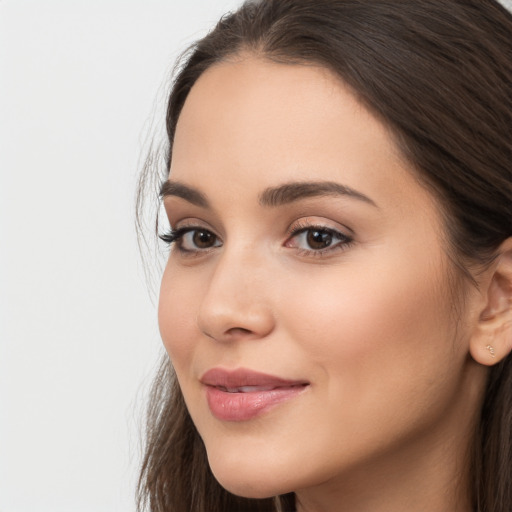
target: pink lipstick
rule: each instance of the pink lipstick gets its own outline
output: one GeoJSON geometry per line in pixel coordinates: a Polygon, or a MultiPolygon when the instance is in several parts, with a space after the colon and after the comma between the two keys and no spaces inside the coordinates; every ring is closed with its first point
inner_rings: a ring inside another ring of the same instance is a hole
{"type": "Polygon", "coordinates": [[[212,414],[218,419],[226,421],[247,421],[283,402],[288,401],[304,391],[309,384],[307,381],[299,381],[283,379],[278,377],[242,368],[234,370],[228,370],[220,368],[213,368],[205,373],[200,380],[206,388],[206,394],[208,405],[212,414]]]}

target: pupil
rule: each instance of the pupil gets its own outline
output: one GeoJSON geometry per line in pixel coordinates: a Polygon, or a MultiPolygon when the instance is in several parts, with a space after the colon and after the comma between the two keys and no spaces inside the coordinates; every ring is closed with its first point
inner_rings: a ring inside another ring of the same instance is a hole
{"type": "Polygon", "coordinates": [[[214,235],[207,231],[196,231],[193,236],[193,241],[196,246],[200,248],[207,248],[212,246],[214,242],[214,235]]]}
{"type": "Polygon", "coordinates": [[[325,231],[309,231],[307,237],[307,241],[309,246],[313,249],[320,249],[325,248],[330,246],[332,242],[332,235],[325,231]]]}

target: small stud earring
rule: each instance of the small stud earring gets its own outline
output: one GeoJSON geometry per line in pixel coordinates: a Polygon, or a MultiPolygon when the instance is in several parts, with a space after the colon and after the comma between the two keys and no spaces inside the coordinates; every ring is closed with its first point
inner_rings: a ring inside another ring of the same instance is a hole
{"type": "Polygon", "coordinates": [[[492,345],[487,345],[486,348],[489,352],[491,356],[491,357],[495,358],[495,351],[494,347],[490,346],[492,345]]]}

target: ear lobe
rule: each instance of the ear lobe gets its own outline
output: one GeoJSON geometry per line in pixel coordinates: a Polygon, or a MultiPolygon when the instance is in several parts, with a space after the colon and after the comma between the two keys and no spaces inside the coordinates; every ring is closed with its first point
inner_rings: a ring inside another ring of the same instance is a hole
{"type": "Polygon", "coordinates": [[[474,360],[481,364],[491,366],[503,360],[512,351],[512,238],[509,238],[500,246],[497,257],[490,270],[490,277],[485,282],[487,288],[481,290],[482,294],[486,294],[486,301],[478,319],[478,323],[470,341],[470,352],[474,360]]]}

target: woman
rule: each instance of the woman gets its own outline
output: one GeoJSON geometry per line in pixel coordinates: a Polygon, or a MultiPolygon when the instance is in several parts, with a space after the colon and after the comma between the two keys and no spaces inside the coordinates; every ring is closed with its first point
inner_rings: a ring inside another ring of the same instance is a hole
{"type": "Polygon", "coordinates": [[[512,508],[512,361],[512,26],[512,16],[499,4],[489,0],[266,0],[246,3],[191,49],[175,79],[167,110],[169,154],[161,195],[172,230],[160,236],[171,245],[160,293],[159,322],[163,342],[173,365],[166,361],[154,388],[139,498],[152,511],[391,511],[510,512],[512,508]]]}

